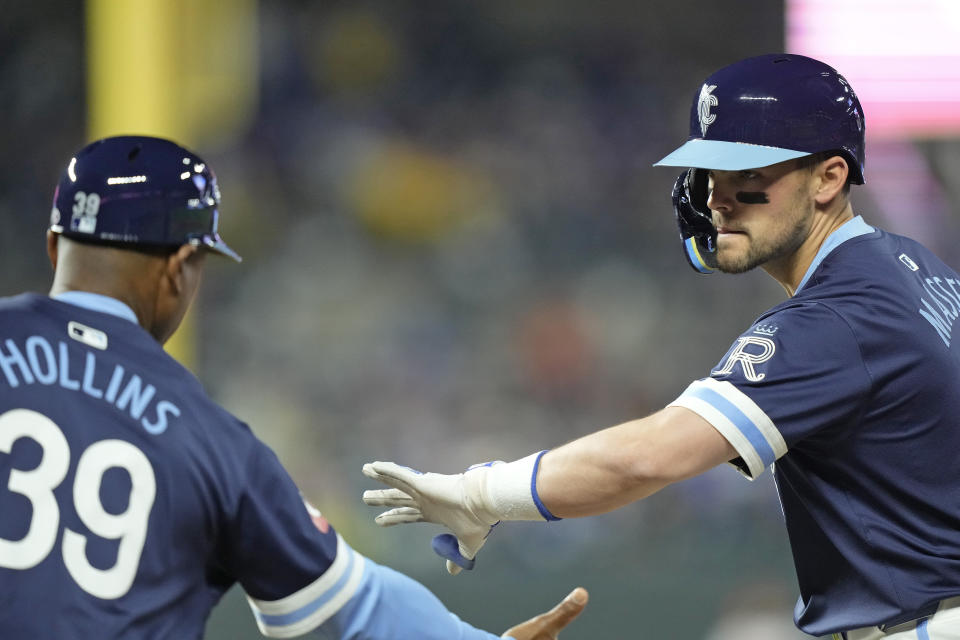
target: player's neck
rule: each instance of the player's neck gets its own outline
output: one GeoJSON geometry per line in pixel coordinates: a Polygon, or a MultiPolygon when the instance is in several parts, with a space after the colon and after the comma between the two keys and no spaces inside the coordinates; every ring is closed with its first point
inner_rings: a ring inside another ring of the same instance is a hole
{"type": "Polygon", "coordinates": [[[71,283],[60,278],[55,278],[48,295],[52,297],[64,293],[73,291],[91,293],[100,295],[115,299],[123,303],[132,309],[137,316],[139,325],[143,326],[143,305],[130,296],[124,296],[109,288],[100,287],[88,284],[76,283],[71,283]]]}
{"type": "Polygon", "coordinates": [[[783,287],[790,298],[795,294],[803,278],[826,239],[835,231],[854,217],[852,206],[846,199],[842,204],[831,210],[815,212],[809,233],[798,249],[783,258],[771,261],[763,265],[763,269],[783,287]]]}
{"type": "Polygon", "coordinates": [[[57,238],[51,245],[51,258],[55,273],[50,292],[51,296],[71,291],[80,291],[103,295],[121,301],[133,310],[141,326],[152,333],[158,319],[158,306],[161,302],[160,282],[164,276],[167,258],[152,254],[111,247],[93,246],[73,242],[66,238],[57,238]]]}

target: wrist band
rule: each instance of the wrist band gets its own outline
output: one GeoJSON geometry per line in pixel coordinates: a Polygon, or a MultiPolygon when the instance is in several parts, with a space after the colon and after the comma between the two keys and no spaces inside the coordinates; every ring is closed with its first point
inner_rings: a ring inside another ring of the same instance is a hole
{"type": "Polygon", "coordinates": [[[536,506],[543,518],[548,521],[557,521],[561,519],[550,512],[541,500],[537,491],[537,475],[541,458],[548,450],[544,450],[535,455],[536,456],[530,481],[530,489],[531,495],[536,506]]]}
{"type": "Polygon", "coordinates": [[[541,457],[547,452],[544,450],[510,463],[495,464],[485,468],[486,472],[485,495],[489,510],[501,520],[513,520],[552,521],[561,519],[550,513],[539,497],[536,488],[536,477],[541,457]]]}

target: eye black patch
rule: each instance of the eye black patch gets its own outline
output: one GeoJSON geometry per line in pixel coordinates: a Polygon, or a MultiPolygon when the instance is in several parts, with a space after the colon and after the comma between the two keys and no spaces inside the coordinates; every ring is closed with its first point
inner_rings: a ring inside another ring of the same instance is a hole
{"type": "Polygon", "coordinates": [[[746,204],[766,204],[770,202],[765,192],[745,192],[741,191],[736,193],[736,201],[746,204]]]}

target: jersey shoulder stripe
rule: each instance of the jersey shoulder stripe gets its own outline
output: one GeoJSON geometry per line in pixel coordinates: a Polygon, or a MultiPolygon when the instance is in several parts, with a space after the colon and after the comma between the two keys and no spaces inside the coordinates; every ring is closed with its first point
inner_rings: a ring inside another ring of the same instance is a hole
{"type": "Polygon", "coordinates": [[[698,414],[718,430],[734,447],[742,458],[745,468],[735,464],[739,471],[751,479],[755,479],[777,459],[786,454],[787,446],[782,436],[766,413],[745,394],[728,381],[718,381],[710,378],[695,381],[676,399],[668,406],[682,406],[698,414]]]}

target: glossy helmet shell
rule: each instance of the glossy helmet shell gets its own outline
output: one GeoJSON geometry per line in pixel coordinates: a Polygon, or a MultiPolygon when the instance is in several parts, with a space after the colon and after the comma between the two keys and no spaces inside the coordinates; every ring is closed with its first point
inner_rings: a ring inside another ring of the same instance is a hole
{"type": "Polygon", "coordinates": [[[95,141],[77,152],[67,166],[56,188],[50,222],[50,231],[78,240],[137,248],[175,247],[192,242],[240,262],[240,256],[224,243],[217,230],[219,213],[220,195],[215,173],[199,156],[169,140],[145,136],[118,136],[95,141]]]}
{"type": "Polygon", "coordinates": [[[846,159],[850,170],[849,181],[856,184],[864,183],[864,114],[853,88],[834,68],[812,58],[793,54],[768,54],[739,61],[717,71],[708,77],[694,96],[690,117],[690,132],[687,142],[656,165],[723,170],[737,170],[757,168],[820,152],[835,152],[846,159]]]}

